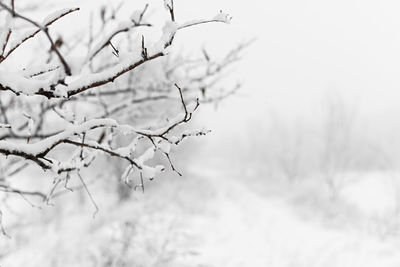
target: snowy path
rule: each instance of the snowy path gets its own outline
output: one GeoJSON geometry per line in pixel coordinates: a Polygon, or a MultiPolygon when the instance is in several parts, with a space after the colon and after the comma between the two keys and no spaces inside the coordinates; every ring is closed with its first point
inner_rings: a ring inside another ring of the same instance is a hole
{"type": "Polygon", "coordinates": [[[47,225],[38,226],[35,230],[37,234],[20,244],[20,249],[8,255],[0,265],[8,267],[33,266],[77,266],[106,266],[107,260],[115,261],[112,266],[121,266],[122,262],[133,263],[137,266],[166,267],[287,267],[400,267],[399,243],[394,238],[384,241],[360,229],[335,227],[329,227],[316,218],[302,217],[294,205],[278,194],[267,196],[249,188],[244,181],[227,177],[217,173],[194,170],[183,177],[167,177],[158,181],[143,194],[136,194],[124,204],[106,208],[107,198],[101,198],[103,209],[94,221],[91,216],[92,206],[88,204],[88,209],[76,210],[47,225]],[[121,245],[124,239],[130,247],[121,251],[121,245]],[[47,255],[54,255],[53,259],[47,255]]]}
{"type": "Polygon", "coordinates": [[[354,231],[327,228],[320,224],[302,220],[296,215],[291,207],[281,199],[263,197],[252,191],[238,181],[232,180],[228,181],[212,175],[209,178],[214,188],[218,188],[216,197],[205,202],[206,212],[212,215],[208,216],[201,213],[192,218],[194,224],[188,226],[192,234],[201,240],[197,245],[196,249],[199,253],[199,266],[281,266],[322,266],[326,267],[385,266],[400,266],[400,254],[395,244],[382,241],[374,237],[354,231]]]}

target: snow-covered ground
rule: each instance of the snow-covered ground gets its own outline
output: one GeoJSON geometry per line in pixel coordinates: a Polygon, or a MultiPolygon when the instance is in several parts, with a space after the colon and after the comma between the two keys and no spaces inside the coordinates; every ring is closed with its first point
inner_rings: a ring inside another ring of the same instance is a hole
{"type": "MultiPolygon", "coordinates": [[[[116,204],[112,198],[103,197],[98,200],[102,212],[93,220],[90,206],[84,209],[75,206],[47,224],[34,225],[16,242],[20,248],[2,259],[1,266],[11,267],[16,266],[90,266],[120,266],[132,264],[139,266],[291,266],[315,266],[334,267],[357,266],[400,266],[399,239],[396,235],[386,235],[376,229],[384,227],[386,222],[373,220],[373,214],[362,209],[363,205],[343,195],[340,200],[334,201],[321,197],[304,183],[281,192],[275,188],[275,194],[268,193],[268,184],[261,180],[249,180],[226,176],[224,172],[212,170],[197,168],[187,171],[184,177],[167,177],[150,186],[145,194],[137,193],[124,204],[116,204]]],[[[356,187],[366,190],[376,187],[370,177],[356,187]]],[[[387,198],[388,190],[379,197],[387,198]]],[[[46,210],[38,213],[46,214],[46,210]]]]}
{"type": "MultiPolygon", "coordinates": [[[[212,209],[216,210],[216,218],[204,217],[194,230],[205,236],[203,246],[200,250],[205,262],[213,266],[400,266],[400,255],[398,251],[399,240],[391,239],[383,239],[381,235],[368,229],[355,227],[349,228],[337,226],[333,227],[326,221],[321,222],[321,218],[317,213],[312,217],[301,216],[297,207],[290,198],[276,196],[270,197],[262,195],[247,187],[242,181],[234,180],[226,181],[217,174],[211,175],[215,182],[214,186],[221,189],[217,196],[213,201],[212,209]]],[[[312,212],[313,208],[310,204],[308,212],[312,212]]],[[[367,223],[368,219],[357,221],[367,223]]],[[[350,217],[348,223],[352,223],[350,217]]]]}

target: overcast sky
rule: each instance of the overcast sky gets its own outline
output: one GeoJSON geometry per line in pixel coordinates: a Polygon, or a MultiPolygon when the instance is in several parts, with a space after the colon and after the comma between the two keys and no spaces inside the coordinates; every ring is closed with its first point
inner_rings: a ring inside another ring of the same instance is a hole
{"type": "Polygon", "coordinates": [[[357,0],[346,0],[324,1],[318,0],[242,1],[220,0],[186,1],[176,0],[178,13],[188,18],[209,15],[221,9],[233,15],[232,25],[202,27],[190,33],[181,34],[184,41],[208,38],[206,44],[218,53],[228,49],[241,40],[257,37],[257,41],[248,49],[243,60],[236,68],[234,78],[245,81],[243,90],[234,98],[224,103],[223,107],[214,117],[214,134],[219,138],[241,138],[253,130],[246,127],[249,121],[258,121],[257,127],[262,127],[266,119],[266,115],[273,110],[277,113],[295,119],[304,115],[310,119],[321,111],[328,96],[333,95],[340,96],[347,105],[378,128],[384,126],[386,131],[398,124],[400,88],[399,76],[400,70],[400,2],[392,0],[373,1],[357,0]]]}
{"type": "MultiPolygon", "coordinates": [[[[311,120],[320,115],[329,96],[340,96],[351,109],[370,121],[374,128],[384,128],[386,132],[399,125],[400,70],[400,2],[393,0],[372,1],[368,0],[338,0],[332,1],[310,0],[248,1],[216,0],[175,0],[177,21],[182,22],[198,18],[211,18],[220,10],[231,14],[233,18],[231,25],[206,25],[180,32],[176,39],[177,49],[198,51],[204,45],[214,56],[222,55],[242,41],[256,38],[256,42],[246,50],[242,61],[235,66],[235,70],[227,80],[243,82],[243,88],[237,95],[222,103],[217,113],[210,111],[206,113],[203,125],[214,130],[213,137],[208,137],[212,146],[223,138],[244,139],[256,126],[258,130],[268,124],[271,113],[297,120],[306,118],[311,120]]],[[[63,0],[66,6],[79,5],[85,13],[85,1],[63,0]]],[[[142,7],[146,0],[138,0],[131,3],[137,8],[142,7]]],[[[162,6],[162,0],[150,0],[153,6],[162,6]]],[[[163,18],[156,13],[154,18],[163,18]]],[[[108,1],[114,5],[115,1],[108,1]]],[[[126,12],[133,12],[127,8],[126,12]]],[[[203,110],[212,109],[204,107],[203,110]]]]}
{"type": "MultiPolygon", "coordinates": [[[[248,1],[230,0],[175,0],[177,21],[182,22],[198,18],[212,18],[220,9],[234,16],[231,25],[204,25],[178,33],[178,43],[186,50],[195,49],[204,45],[215,54],[227,52],[241,41],[257,38],[256,42],[246,51],[244,59],[237,66],[233,79],[244,81],[244,87],[241,93],[244,104],[250,96],[254,98],[251,102],[258,101],[257,105],[252,104],[252,109],[260,108],[261,103],[270,106],[279,106],[290,112],[297,108],[310,109],[310,102],[321,102],[321,96],[334,92],[351,102],[371,111],[376,115],[397,106],[400,84],[398,77],[400,73],[400,2],[393,0],[374,1],[370,0],[338,0],[332,1],[310,0],[248,1]]],[[[140,8],[148,1],[154,6],[162,6],[162,0],[138,0],[131,2],[136,8],[140,8]]],[[[81,15],[85,10],[85,4],[91,2],[75,0],[60,0],[67,6],[82,6],[81,15]]],[[[112,5],[116,5],[115,1],[108,0],[112,5]]],[[[133,12],[127,8],[128,13],[133,12]]]]}

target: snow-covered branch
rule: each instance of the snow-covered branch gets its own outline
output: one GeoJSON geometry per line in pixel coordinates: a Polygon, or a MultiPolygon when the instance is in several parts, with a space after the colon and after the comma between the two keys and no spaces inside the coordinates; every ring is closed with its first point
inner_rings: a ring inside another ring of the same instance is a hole
{"type": "Polygon", "coordinates": [[[173,44],[177,33],[182,29],[206,23],[216,22],[229,23],[231,17],[221,12],[216,17],[206,20],[198,20],[181,24],[177,22],[173,1],[164,1],[170,18],[161,25],[150,23],[147,17],[148,5],[133,12],[128,20],[119,21],[114,9],[110,18],[106,18],[107,6],[101,9],[101,27],[96,29],[96,23],[91,23],[87,36],[49,32],[48,27],[62,18],[69,20],[69,14],[76,12],[80,8],[67,8],[52,13],[39,23],[13,6],[0,2],[0,11],[8,14],[0,24],[0,159],[0,167],[0,191],[41,197],[47,201],[54,192],[46,193],[19,189],[8,182],[8,177],[38,166],[45,171],[64,178],[66,183],[70,174],[79,172],[90,167],[96,160],[104,155],[124,162],[126,168],[121,178],[128,185],[133,175],[139,176],[143,187],[143,179],[152,179],[166,168],[153,162],[155,155],[160,154],[172,170],[181,175],[171,160],[172,149],[188,137],[206,135],[209,130],[188,130],[183,126],[190,122],[200,103],[218,101],[229,95],[231,91],[214,90],[225,70],[238,59],[243,46],[233,50],[220,60],[215,60],[204,50],[196,60],[175,52],[173,44]],[[31,49],[44,49],[40,52],[31,50],[29,63],[22,69],[10,63],[9,56],[20,51],[19,47],[28,40],[38,38],[42,35],[50,45],[50,49],[36,47],[31,49]],[[150,43],[143,32],[143,27],[159,27],[161,34],[158,41],[150,43]]]}

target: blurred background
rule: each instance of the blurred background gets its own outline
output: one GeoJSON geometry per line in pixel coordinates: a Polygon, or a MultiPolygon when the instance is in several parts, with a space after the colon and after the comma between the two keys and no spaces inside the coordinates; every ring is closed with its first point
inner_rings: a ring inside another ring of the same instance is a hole
{"type": "MultiPolygon", "coordinates": [[[[240,61],[229,70],[223,82],[227,87],[239,81],[243,85],[237,93],[220,102],[202,106],[193,125],[213,130],[208,136],[188,141],[176,151],[176,165],[183,173],[183,177],[168,173],[147,185],[145,193],[134,192],[127,201],[119,202],[107,187],[108,172],[104,172],[104,179],[90,185],[100,208],[100,214],[93,220],[91,205],[85,194],[80,192],[60,198],[52,207],[33,208],[25,203],[15,214],[8,212],[8,228],[13,239],[0,238],[0,266],[291,266],[400,266],[400,172],[399,112],[400,34],[399,2],[394,0],[372,1],[349,0],[327,1],[310,0],[254,1],[205,0],[201,1],[175,0],[177,19],[181,21],[213,16],[219,9],[232,15],[233,19],[230,25],[209,25],[178,33],[174,50],[191,55],[206,47],[211,56],[217,58],[244,41],[254,40],[245,50],[240,61]],[[16,223],[25,212],[24,222],[16,223]]],[[[81,6],[83,15],[93,6],[91,1],[62,1],[43,7],[43,12],[59,6],[81,6]]],[[[154,9],[153,17],[157,20],[162,1],[152,1],[154,9]]],[[[146,1],[136,1],[128,4],[141,6],[146,1]]],[[[115,5],[112,1],[100,1],[104,4],[115,5]]]]}

